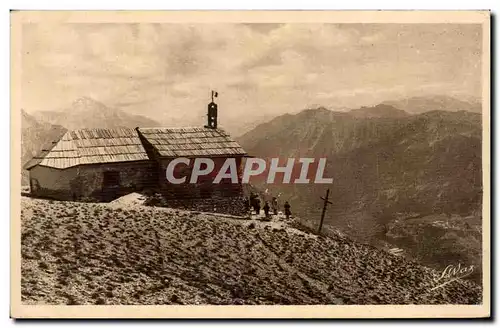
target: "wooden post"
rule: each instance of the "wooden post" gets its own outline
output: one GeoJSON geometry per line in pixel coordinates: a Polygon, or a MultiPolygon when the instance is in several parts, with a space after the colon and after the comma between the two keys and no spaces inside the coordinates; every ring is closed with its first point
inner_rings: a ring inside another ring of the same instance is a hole
{"type": "Polygon", "coordinates": [[[318,232],[319,234],[321,231],[322,227],[326,211],[327,205],[333,203],[328,200],[329,194],[329,189],[327,189],[325,198],[321,197],[320,198],[325,201],[324,202],[321,218],[319,227],[318,232]]]}

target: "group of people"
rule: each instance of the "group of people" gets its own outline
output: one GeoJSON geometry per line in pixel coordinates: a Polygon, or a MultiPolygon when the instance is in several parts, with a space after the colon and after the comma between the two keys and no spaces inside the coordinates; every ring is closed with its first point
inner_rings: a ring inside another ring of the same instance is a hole
{"type": "MultiPolygon", "coordinates": [[[[247,197],[246,204],[247,210],[253,209],[257,215],[260,215],[261,207],[261,200],[259,196],[255,193],[251,193],[249,200],[247,197]]],[[[274,215],[278,215],[279,206],[278,201],[276,197],[272,197],[271,204],[269,204],[269,201],[265,201],[264,205],[262,208],[264,212],[266,218],[270,216],[271,209],[274,215]]],[[[287,200],[284,205],[284,210],[286,218],[289,219],[291,215],[290,205],[287,200]]]]}

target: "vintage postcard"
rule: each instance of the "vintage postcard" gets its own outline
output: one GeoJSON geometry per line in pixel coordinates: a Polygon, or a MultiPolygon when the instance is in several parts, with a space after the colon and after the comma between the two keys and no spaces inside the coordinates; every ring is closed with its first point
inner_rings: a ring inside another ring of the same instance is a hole
{"type": "Polygon", "coordinates": [[[15,318],[477,318],[490,316],[490,11],[472,11],[11,11],[11,207],[11,316],[15,318]]]}

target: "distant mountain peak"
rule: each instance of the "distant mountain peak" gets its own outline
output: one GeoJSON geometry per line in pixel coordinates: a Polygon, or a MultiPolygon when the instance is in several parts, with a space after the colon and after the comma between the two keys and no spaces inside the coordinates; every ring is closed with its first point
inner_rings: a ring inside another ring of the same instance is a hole
{"type": "Polygon", "coordinates": [[[108,111],[111,109],[107,107],[107,106],[100,102],[90,97],[86,96],[79,98],[72,102],[71,106],[71,110],[74,111],[80,111],[99,110],[104,110],[108,111]]]}
{"type": "Polygon", "coordinates": [[[93,103],[97,102],[96,100],[88,96],[83,96],[79,98],[74,101],[74,103],[79,103],[92,102],[90,103],[95,102],[93,103]]]}
{"type": "Polygon", "coordinates": [[[301,111],[295,115],[314,114],[331,113],[332,111],[324,107],[318,107],[316,108],[308,108],[301,111]]]}
{"type": "Polygon", "coordinates": [[[123,110],[108,106],[88,96],[84,96],[73,101],[70,106],[60,111],[48,111],[36,113],[38,120],[63,126],[68,129],[95,128],[106,128],[125,127],[134,128],[138,126],[145,127],[151,127],[162,125],[156,121],[140,115],[129,114],[123,110]]]}
{"type": "Polygon", "coordinates": [[[384,104],[393,106],[412,114],[418,114],[434,110],[451,111],[453,112],[458,111],[465,111],[481,113],[482,108],[480,103],[473,101],[468,101],[462,100],[446,95],[428,95],[426,96],[418,96],[384,102],[384,104]]]}
{"type": "Polygon", "coordinates": [[[364,106],[358,109],[355,109],[348,112],[352,116],[360,118],[398,118],[407,117],[409,114],[405,111],[388,104],[379,104],[372,107],[366,107],[364,106]]]}

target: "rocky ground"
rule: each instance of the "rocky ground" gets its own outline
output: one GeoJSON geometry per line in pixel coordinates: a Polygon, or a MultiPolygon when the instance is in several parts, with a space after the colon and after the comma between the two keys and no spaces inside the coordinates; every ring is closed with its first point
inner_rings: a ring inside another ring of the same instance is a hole
{"type": "Polygon", "coordinates": [[[102,204],[49,201],[22,197],[22,301],[27,304],[286,304],[476,304],[481,302],[481,287],[469,281],[457,280],[437,289],[430,290],[438,284],[433,280],[438,273],[430,269],[366,245],[355,243],[342,236],[318,236],[280,217],[268,222],[255,217],[248,219],[237,219],[231,216],[144,206],[133,202],[118,202],[102,204]]]}

